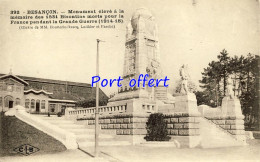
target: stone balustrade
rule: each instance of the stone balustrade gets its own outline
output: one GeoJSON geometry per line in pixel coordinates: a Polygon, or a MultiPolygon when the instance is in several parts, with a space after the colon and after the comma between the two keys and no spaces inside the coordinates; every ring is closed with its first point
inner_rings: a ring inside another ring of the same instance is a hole
{"type": "MultiPolygon", "coordinates": [[[[65,116],[68,118],[75,118],[90,117],[95,115],[96,107],[93,107],[89,108],[81,108],[75,109],[69,108],[67,111],[66,109],[65,116]]],[[[99,107],[99,111],[100,115],[118,114],[122,113],[127,111],[127,105],[120,105],[118,106],[101,106],[99,107]]]]}
{"type": "Polygon", "coordinates": [[[153,113],[159,111],[156,109],[156,105],[154,104],[142,104],[142,110],[147,113],[153,113]]]}
{"type": "MultiPolygon", "coordinates": [[[[95,114],[96,107],[92,107],[90,108],[79,108],[75,109],[71,108],[66,109],[66,110],[65,114],[66,118],[74,119],[72,118],[77,119],[87,117],[93,117],[95,114]]],[[[113,106],[114,105],[106,106],[100,106],[99,109],[99,113],[101,116],[114,115],[120,114],[128,112],[127,105],[128,104],[121,104],[123,105],[119,105],[113,106]]],[[[147,104],[142,104],[142,108],[141,112],[144,113],[154,113],[158,111],[155,104],[151,104],[149,103],[147,104]]]]}

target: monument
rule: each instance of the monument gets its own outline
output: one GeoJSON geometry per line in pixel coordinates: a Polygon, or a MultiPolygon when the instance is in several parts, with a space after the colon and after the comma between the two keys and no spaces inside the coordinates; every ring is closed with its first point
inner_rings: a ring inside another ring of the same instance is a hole
{"type": "MultiPolygon", "coordinates": [[[[160,64],[159,44],[157,27],[155,20],[150,11],[144,8],[140,8],[134,12],[129,23],[126,28],[126,36],[125,51],[122,87],[120,87],[117,94],[109,100],[108,105],[99,107],[101,130],[116,130],[116,135],[124,135],[119,138],[125,137],[133,144],[139,144],[146,141],[144,138],[147,132],[146,127],[146,123],[148,118],[151,113],[164,113],[167,124],[167,131],[170,136],[174,136],[173,140],[177,141],[181,146],[190,147],[196,147],[199,143],[199,121],[200,115],[198,112],[196,102],[196,98],[194,94],[189,92],[187,86],[188,73],[186,72],[186,68],[181,70],[182,84],[184,93],[177,97],[179,102],[175,102],[175,98],[167,92],[167,88],[163,85],[149,87],[145,81],[145,86],[139,86],[130,87],[129,82],[133,79],[137,80],[140,74],[144,75],[149,74],[149,79],[155,79],[153,80],[164,78],[160,64]]],[[[69,118],[76,118],[80,120],[87,120],[87,125],[92,125],[95,123],[94,116],[95,108],[89,108],[88,110],[82,109],[67,111],[65,115],[69,118]]]]}
{"type": "MultiPolygon", "coordinates": [[[[181,86],[180,93],[175,98],[167,93],[167,87],[161,86],[148,86],[146,82],[141,84],[147,86],[136,86],[130,87],[129,82],[133,79],[138,80],[139,76],[149,74],[150,79],[157,79],[164,78],[160,64],[159,44],[157,27],[155,20],[150,11],[144,8],[140,8],[135,11],[132,16],[131,21],[126,28],[126,34],[125,51],[122,87],[118,89],[118,94],[111,98],[106,106],[99,106],[100,121],[99,120],[102,131],[111,131],[115,132],[118,138],[127,140],[134,144],[138,144],[146,142],[144,138],[147,133],[146,126],[147,119],[151,113],[163,113],[167,124],[167,131],[169,136],[172,137],[170,140],[182,147],[187,147],[191,148],[201,146],[201,137],[209,136],[208,132],[220,131],[224,137],[228,137],[235,144],[237,139],[244,140],[243,131],[244,128],[241,119],[241,107],[233,96],[226,96],[223,100],[223,106],[221,110],[226,112],[235,113],[237,114],[234,116],[228,114],[223,117],[219,117],[222,113],[216,114],[211,118],[204,114],[199,112],[198,109],[196,96],[188,85],[190,77],[187,69],[187,65],[183,65],[180,69],[181,86]],[[204,125],[207,129],[201,131],[204,125]],[[227,129],[222,128],[223,124],[227,129]],[[224,125],[228,123],[228,128],[224,125]],[[222,121],[214,121],[217,119],[222,121]],[[222,124],[219,127],[218,123],[222,124]]],[[[66,117],[71,119],[75,118],[79,121],[86,121],[88,126],[94,125],[95,108],[68,110],[65,114],[66,117]]],[[[217,137],[209,135],[212,141],[218,140],[217,137]]],[[[231,93],[226,93],[231,95],[231,93]]]]}
{"type": "Polygon", "coordinates": [[[157,24],[156,26],[155,20],[150,11],[145,8],[139,8],[133,14],[130,22],[126,28],[126,35],[125,52],[124,61],[123,78],[122,87],[119,88],[118,93],[114,97],[110,99],[108,105],[116,105],[126,103],[133,105],[127,108],[127,112],[144,112],[143,105],[152,105],[151,111],[155,111],[157,108],[156,102],[168,100],[167,93],[167,88],[163,86],[154,87],[150,87],[146,85],[145,87],[136,87],[138,86],[130,87],[128,82],[132,79],[138,79],[139,74],[149,74],[149,78],[158,79],[162,76],[162,70],[160,65],[160,61],[159,46],[157,24]]]}

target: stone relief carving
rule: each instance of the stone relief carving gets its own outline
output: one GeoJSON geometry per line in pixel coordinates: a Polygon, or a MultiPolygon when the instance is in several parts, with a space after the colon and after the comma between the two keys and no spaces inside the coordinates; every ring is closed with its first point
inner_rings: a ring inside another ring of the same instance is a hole
{"type": "Polygon", "coordinates": [[[159,63],[155,61],[152,61],[148,66],[147,68],[146,66],[146,73],[149,74],[149,77],[156,79],[160,77],[161,73],[161,68],[159,63]]]}
{"type": "Polygon", "coordinates": [[[131,43],[131,44],[126,45],[126,60],[127,58],[126,63],[126,72],[127,74],[132,73],[136,72],[135,71],[135,62],[136,48],[135,43],[131,43]]]}

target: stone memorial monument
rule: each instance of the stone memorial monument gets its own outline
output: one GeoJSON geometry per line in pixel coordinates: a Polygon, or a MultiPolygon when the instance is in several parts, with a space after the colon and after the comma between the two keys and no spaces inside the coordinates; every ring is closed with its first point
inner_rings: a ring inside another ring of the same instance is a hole
{"type": "MultiPolygon", "coordinates": [[[[138,80],[140,75],[150,74],[148,79],[160,79],[164,78],[160,64],[159,44],[157,27],[155,20],[150,11],[144,8],[139,8],[133,14],[130,22],[126,27],[126,37],[123,76],[122,86],[118,90],[118,94],[111,98],[106,106],[99,106],[99,119],[101,130],[110,132],[111,130],[116,134],[118,138],[122,138],[129,141],[133,144],[139,144],[145,142],[144,138],[147,133],[146,126],[147,119],[151,113],[163,113],[167,126],[168,135],[171,137],[170,141],[176,143],[181,147],[187,147],[191,148],[195,147],[204,146],[208,143],[207,139],[218,142],[219,138],[215,136],[214,132],[221,133],[223,138],[227,137],[229,141],[237,144],[237,140],[241,140],[244,144],[244,129],[240,103],[238,99],[232,94],[232,81],[229,81],[227,96],[223,99],[221,108],[216,109],[208,108],[215,112],[213,116],[209,116],[205,115],[204,110],[198,111],[197,101],[194,93],[190,91],[188,84],[190,79],[188,71],[187,65],[183,65],[180,69],[181,87],[180,93],[175,98],[168,93],[166,87],[162,86],[149,86],[141,81],[140,86],[130,86],[129,83],[132,79],[138,80]],[[200,140],[204,137],[207,137],[203,140],[200,140]]],[[[95,116],[95,107],[86,109],[68,110],[65,115],[70,118],[76,118],[79,120],[86,120],[88,126],[95,125],[94,114],[95,116]]]]}
{"type": "MultiPolygon", "coordinates": [[[[145,8],[139,8],[132,14],[131,22],[127,25],[126,30],[126,35],[125,52],[124,61],[123,78],[122,87],[119,88],[118,93],[114,97],[110,99],[108,105],[111,106],[120,104],[127,103],[127,111],[132,113],[137,112],[145,112],[149,111],[153,112],[157,110],[157,101],[167,101],[169,97],[167,97],[167,88],[160,85],[156,87],[149,87],[146,83],[146,87],[140,86],[141,87],[136,86],[132,87],[129,86],[129,82],[132,78],[137,80],[140,74],[149,74],[149,78],[158,79],[162,78],[162,70],[160,64],[159,44],[157,26],[155,20],[150,11],[145,8]]],[[[142,85],[143,83],[139,84],[142,85]]]]}

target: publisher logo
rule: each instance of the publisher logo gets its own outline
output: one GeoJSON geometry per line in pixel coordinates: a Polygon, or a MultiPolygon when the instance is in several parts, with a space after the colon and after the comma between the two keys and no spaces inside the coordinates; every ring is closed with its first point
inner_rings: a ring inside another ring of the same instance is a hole
{"type": "Polygon", "coordinates": [[[22,145],[14,149],[15,152],[20,153],[27,156],[28,155],[32,154],[39,151],[40,149],[31,145],[27,144],[23,144],[25,145],[22,145]]]}

